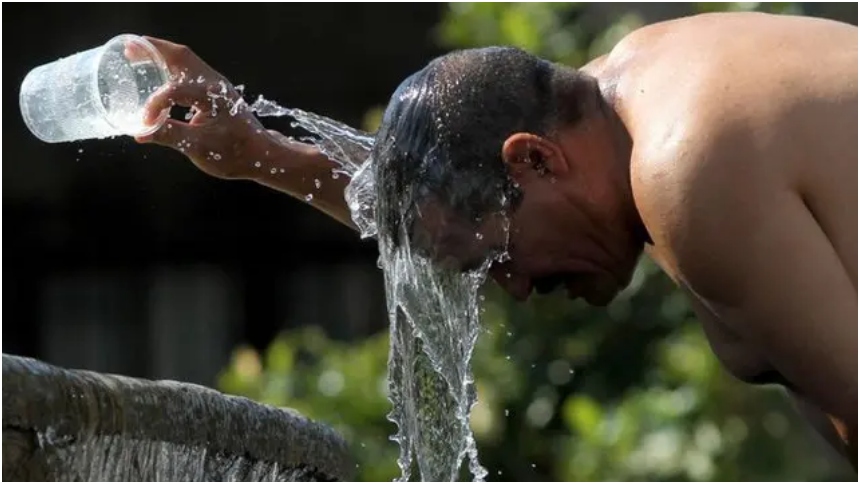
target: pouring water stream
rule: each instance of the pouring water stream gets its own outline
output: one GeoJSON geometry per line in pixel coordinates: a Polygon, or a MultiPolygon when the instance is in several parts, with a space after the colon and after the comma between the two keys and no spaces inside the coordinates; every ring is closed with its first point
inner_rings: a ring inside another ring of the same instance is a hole
{"type": "Polygon", "coordinates": [[[388,416],[399,428],[393,438],[400,446],[399,466],[401,471],[400,481],[408,481],[416,465],[421,481],[458,481],[463,460],[468,459],[470,472],[475,481],[483,481],[487,473],[478,460],[477,450],[469,422],[470,412],[477,399],[471,368],[471,360],[479,329],[479,311],[478,290],[485,280],[490,264],[489,259],[478,269],[465,273],[458,273],[442,270],[404,244],[396,248],[388,242],[390,238],[378,233],[375,215],[375,190],[371,154],[374,142],[373,136],[328,118],[297,109],[285,108],[261,97],[247,107],[258,116],[288,116],[294,119],[292,124],[309,132],[314,136],[300,140],[313,144],[338,165],[334,175],[343,174],[351,179],[344,196],[363,238],[378,237],[380,250],[379,265],[384,271],[390,327],[390,349],[388,367],[389,393],[392,409],[388,416]]]}

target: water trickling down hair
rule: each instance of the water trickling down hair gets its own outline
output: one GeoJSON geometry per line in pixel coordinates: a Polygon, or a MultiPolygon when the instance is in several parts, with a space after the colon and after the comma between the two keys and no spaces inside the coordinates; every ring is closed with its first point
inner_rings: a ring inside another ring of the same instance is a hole
{"type": "Polygon", "coordinates": [[[492,47],[455,52],[435,60],[402,82],[392,97],[376,137],[374,156],[380,208],[378,222],[391,226],[401,223],[413,224],[418,205],[431,195],[453,212],[468,220],[475,220],[488,213],[502,210],[515,203],[519,194],[501,162],[501,149],[507,137],[517,132],[546,133],[552,124],[555,104],[552,100],[553,65],[515,48],[492,47]]]}

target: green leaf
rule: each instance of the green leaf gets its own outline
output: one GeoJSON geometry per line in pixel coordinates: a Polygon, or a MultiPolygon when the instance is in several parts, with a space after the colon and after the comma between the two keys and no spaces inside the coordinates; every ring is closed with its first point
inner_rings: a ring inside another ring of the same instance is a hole
{"type": "Polygon", "coordinates": [[[540,34],[534,22],[522,8],[509,8],[502,13],[501,24],[502,41],[507,44],[510,44],[521,48],[525,50],[533,52],[539,50],[541,39],[540,34]]]}
{"type": "Polygon", "coordinates": [[[290,373],[293,368],[295,355],[295,350],[284,337],[277,337],[267,350],[266,357],[266,361],[267,369],[272,372],[284,374],[290,373]]]}
{"type": "Polygon", "coordinates": [[[570,428],[591,442],[597,441],[599,434],[599,430],[602,418],[602,411],[596,402],[588,396],[582,395],[569,397],[565,402],[563,409],[563,416],[569,428],[570,428]]]}

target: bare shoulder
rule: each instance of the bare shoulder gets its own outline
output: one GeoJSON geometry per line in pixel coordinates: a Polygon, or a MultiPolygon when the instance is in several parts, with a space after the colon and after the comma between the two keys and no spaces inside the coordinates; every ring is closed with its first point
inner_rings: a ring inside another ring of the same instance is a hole
{"type": "Polygon", "coordinates": [[[740,127],[722,123],[707,125],[678,123],[678,127],[663,139],[662,148],[635,150],[631,166],[631,183],[638,210],[667,271],[703,296],[726,302],[741,296],[747,285],[760,280],[770,268],[759,265],[771,249],[786,240],[814,234],[822,237],[815,247],[835,257],[833,267],[845,273],[855,288],[857,268],[857,161],[856,138],[840,140],[841,135],[819,131],[816,137],[799,137],[784,123],[782,132],[764,132],[750,128],[750,123],[740,123],[740,127]],[[842,147],[829,150],[834,145],[842,147]]]}
{"type": "Polygon", "coordinates": [[[836,21],[806,17],[752,13],[722,13],[699,15],[653,24],[634,31],[619,42],[601,63],[603,71],[611,73],[611,82],[629,111],[641,113],[658,107],[671,113],[681,113],[685,109],[695,109],[698,116],[713,115],[714,120],[738,111],[744,116],[754,110],[763,117],[779,116],[812,100],[827,101],[853,107],[856,114],[858,50],[857,27],[836,21]]]}
{"type": "Polygon", "coordinates": [[[715,293],[730,283],[713,268],[715,255],[725,250],[768,214],[763,209],[768,203],[765,199],[791,190],[783,173],[757,155],[755,144],[748,134],[720,127],[704,131],[679,129],[661,150],[652,149],[634,153],[631,172],[631,180],[636,204],[666,270],[701,293],[715,293]]]}
{"type": "MultiPolygon", "coordinates": [[[[838,42],[857,35],[857,26],[847,23],[824,18],[798,15],[774,14],[759,12],[713,12],[672,19],[647,25],[637,29],[627,34],[617,46],[638,48],[654,42],[666,34],[674,38],[668,40],[677,41],[679,36],[702,34],[709,35],[722,32],[744,30],[747,37],[755,37],[766,33],[746,30],[753,27],[769,30],[790,30],[799,28],[810,30],[814,34],[818,31],[826,32],[832,37],[831,41],[838,42]]],[[[800,32],[799,35],[804,35],[808,32],[800,32]]]]}
{"type": "MultiPolygon", "coordinates": [[[[799,200],[809,205],[814,214],[838,246],[856,245],[856,233],[838,228],[857,219],[856,208],[857,140],[857,27],[836,22],[798,17],[757,14],[723,14],[692,17],[646,27],[622,42],[606,61],[618,71],[617,88],[622,115],[634,141],[631,177],[636,202],[646,226],[670,269],[687,274],[701,273],[701,266],[713,260],[714,245],[763,223],[778,198],[785,207],[799,200]]],[[[856,275],[856,250],[852,259],[846,261],[856,275]]]]}

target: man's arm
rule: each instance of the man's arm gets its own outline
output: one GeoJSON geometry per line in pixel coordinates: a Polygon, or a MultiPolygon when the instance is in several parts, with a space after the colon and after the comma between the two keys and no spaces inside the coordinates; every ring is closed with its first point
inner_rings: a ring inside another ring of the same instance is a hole
{"type": "Polygon", "coordinates": [[[682,176],[667,223],[671,227],[665,240],[683,281],[733,330],[758,347],[771,364],[808,399],[855,429],[857,421],[857,295],[835,250],[798,193],[777,164],[745,157],[734,148],[733,154],[697,153],[699,160],[682,160],[679,164],[682,176]]]}
{"type": "Polygon", "coordinates": [[[338,165],[323,154],[314,146],[289,140],[279,133],[270,130],[268,138],[261,136],[259,142],[263,145],[262,156],[266,161],[266,169],[254,171],[248,178],[262,185],[276,190],[308,203],[329,216],[349,227],[357,230],[351,218],[351,214],[344,197],[344,191],[350,180],[347,176],[341,175],[334,178],[333,174],[338,165]]]}
{"type": "Polygon", "coordinates": [[[149,135],[136,137],[138,142],[159,144],[180,151],[203,172],[221,179],[251,180],[305,201],[344,224],[355,229],[344,196],[344,190],[349,181],[347,176],[332,177],[336,164],[311,145],[290,141],[280,133],[266,130],[257,118],[246,108],[234,109],[240,98],[239,94],[226,78],[203,61],[187,47],[157,38],[146,37],[165,58],[171,73],[171,81],[147,100],[146,114],[148,122],[153,122],[164,111],[176,105],[194,108],[192,118],[187,122],[170,119],[157,131],[149,135]]]}

